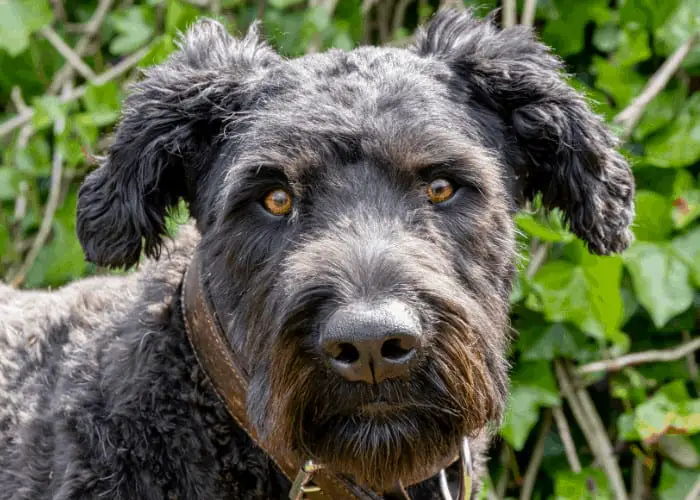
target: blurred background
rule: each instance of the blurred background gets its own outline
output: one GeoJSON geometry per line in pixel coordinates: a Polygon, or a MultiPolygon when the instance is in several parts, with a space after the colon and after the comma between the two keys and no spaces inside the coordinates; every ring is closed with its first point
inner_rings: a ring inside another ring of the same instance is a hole
{"type": "MultiPolygon", "coordinates": [[[[0,278],[20,288],[57,287],[86,275],[105,272],[85,263],[75,235],[74,215],[78,184],[109,144],[126,90],[143,68],[163,60],[175,49],[176,34],[201,15],[217,17],[240,35],[255,18],[264,19],[264,35],[283,55],[296,56],[333,47],[349,50],[363,44],[409,45],[414,29],[442,6],[471,7],[480,17],[499,7],[493,20],[503,26],[530,24],[566,63],[571,84],[589,97],[592,107],[608,121],[620,137],[637,179],[635,242],[622,256],[594,257],[561,225],[557,212],[546,217],[535,207],[517,216],[522,254],[519,279],[513,294],[512,394],[508,412],[495,444],[483,498],[656,498],[668,500],[700,498],[700,382],[697,363],[700,338],[700,0],[523,0],[513,1],[357,0],[0,0],[0,278]]],[[[172,219],[173,226],[187,217],[185,211],[172,219]]]]}

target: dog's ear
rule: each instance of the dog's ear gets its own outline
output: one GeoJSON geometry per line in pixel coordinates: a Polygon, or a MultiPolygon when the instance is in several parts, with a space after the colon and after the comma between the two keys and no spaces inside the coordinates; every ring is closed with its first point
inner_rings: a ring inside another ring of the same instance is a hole
{"type": "Polygon", "coordinates": [[[631,239],[630,224],[633,217],[634,180],[627,162],[616,150],[616,140],[600,119],[591,112],[584,99],[565,82],[561,74],[561,63],[546,46],[536,40],[531,30],[521,25],[499,31],[490,21],[475,20],[469,12],[443,11],[437,14],[429,26],[420,32],[412,49],[421,56],[432,57],[445,61],[455,75],[458,87],[469,94],[469,100],[477,106],[485,106],[503,120],[515,153],[506,156],[515,177],[515,198],[520,204],[541,193],[545,207],[562,209],[574,233],[586,241],[591,251],[601,254],[625,250],[631,239]]]}
{"type": "Polygon", "coordinates": [[[137,84],[126,101],[114,143],[98,169],[87,176],[79,192],[77,216],[77,232],[87,259],[99,265],[114,267],[130,267],[137,263],[142,249],[150,257],[158,257],[164,236],[166,211],[177,204],[181,197],[192,203],[198,181],[206,174],[206,161],[222,135],[225,124],[253,98],[251,89],[261,72],[278,61],[279,57],[258,38],[257,25],[252,26],[245,38],[238,40],[230,36],[222,25],[217,22],[206,20],[195,24],[180,41],[180,49],[165,62],[146,71],[144,79],[137,84]]]}

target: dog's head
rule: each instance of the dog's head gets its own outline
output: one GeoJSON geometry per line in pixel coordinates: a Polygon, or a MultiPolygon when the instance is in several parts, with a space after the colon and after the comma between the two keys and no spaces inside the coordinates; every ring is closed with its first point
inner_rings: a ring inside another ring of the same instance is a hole
{"type": "Polygon", "coordinates": [[[202,22],[193,27],[172,59],[150,70],[127,101],[116,140],[103,164],[85,180],[79,199],[78,232],[88,259],[105,266],[132,266],[142,252],[157,257],[165,231],[164,216],[182,198],[197,221],[214,299],[232,344],[250,361],[249,414],[261,434],[270,444],[319,461],[375,488],[397,480],[416,481],[436,464],[454,455],[462,436],[476,434],[502,414],[507,395],[506,336],[508,301],[516,261],[512,213],[539,192],[546,208],[561,208],[574,232],[597,254],[621,250],[629,244],[634,181],[609,132],[560,76],[560,62],[522,26],[502,31],[463,12],[440,12],[411,48],[362,48],[348,53],[334,51],[293,60],[282,59],[260,41],[254,27],[243,40],[235,40],[216,22],[202,22]]]}

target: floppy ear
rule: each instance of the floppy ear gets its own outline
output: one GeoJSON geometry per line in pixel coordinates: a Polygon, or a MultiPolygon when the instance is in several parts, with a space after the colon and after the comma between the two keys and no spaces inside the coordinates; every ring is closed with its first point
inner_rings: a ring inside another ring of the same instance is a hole
{"type": "Polygon", "coordinates": [[[143,246],[148,256],[158,257],[165,233],[165,214],[183,198],[192,204],[197,185],[207,171],[207,162],[221,137],[224,124],[247,105],[255,78],[265,68],[278,61],[279,57],[258,39],[257,26],[252,26],[244,40],[236,40],[217,22],[207,20],[198,22],[180,41],[180,49],[161,65],[149,69],[125,102],[122,118],[116,132],[116,139],[98,168],[86,178],[79,192],[77,216],[77,232],[87,259],[99,265],[114,267],[130,267],[137,263],[143,246]]]}
{"type": "Polygon", "coordinates": [[[413,49],[418,55],[434,57],[445,61],[458,79],[458,86],[468,92],[470,101],[488,108],[503,120],[516,153],[507,157],[516,179],[516,200],[521,203],[541,193],[545,207],[562,209],[574,233],[587,242],[589,250],[601,254],[622,251],[627,247],[632,237],[629,227],[633,217],[634,180],[627,162],[616,150],[617,144],[614,137],[597,116],[590,111],[584,99],[565,82],[560,72],[562,64],[544,45],[536,40],[528,27],[517,26],[499,31],[491,22],[474,19],[469,12],[451,10],[438,13],[428,27],[419,33],[413,49]]]}

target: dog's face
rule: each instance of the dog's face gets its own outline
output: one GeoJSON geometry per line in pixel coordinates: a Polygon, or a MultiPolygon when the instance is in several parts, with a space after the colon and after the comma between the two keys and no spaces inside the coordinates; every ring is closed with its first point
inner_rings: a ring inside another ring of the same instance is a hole
{"type": "Polygon", "coordinates": [[[146,253],[158,256],[167,209],[184,197],[199,225],[211,292],[232,344],[250,363],[249,415],[267,443],[318,461],[373,487],[383,488],[398,480],[417,481],[455,455],[462,437],[478,433],[500,417],[507,397],[506,336],[508,301],[516,261],[512,216],[518,205],[541,192],[545,206],[562,208],[573,230],[598,254],[621,250],[628,245],[633,193],[632,174],[614,149],[614,141],[578,95],[560,79],[558,62],[522,27],[502,32],[463,13],[443,12],[409,49],[363,48],[350,53],[334,52],[285,61],[260,42],[254,29],[242,42],[231,38],[220,25],[208,22],[195,25],[172,60],[151,70],[127,101],[116,141],[103,165],[86,179],[79,198],[78,231],[88,258],[102,265],[133,266],[145,243],[146,253]]]}

